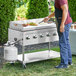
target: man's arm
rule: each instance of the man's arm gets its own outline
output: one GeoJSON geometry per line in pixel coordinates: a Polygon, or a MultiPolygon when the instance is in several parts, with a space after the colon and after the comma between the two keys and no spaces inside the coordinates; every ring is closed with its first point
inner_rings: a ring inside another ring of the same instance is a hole
{"type": "Polygon", "coordinates": [[[66,20],[68,13],[68,9],[67,4],[65,4],[61,6],[62,11],[63,11],[62,15],[62,19],[60,27],[60,32],[64,32],[64,27],[65,25],[64,24],[66,20]]]}
{"type": "Polygon", "coordinates": [[[50,18],[55,16],[55,12],[54,12],[47,17],[50,18]]]}

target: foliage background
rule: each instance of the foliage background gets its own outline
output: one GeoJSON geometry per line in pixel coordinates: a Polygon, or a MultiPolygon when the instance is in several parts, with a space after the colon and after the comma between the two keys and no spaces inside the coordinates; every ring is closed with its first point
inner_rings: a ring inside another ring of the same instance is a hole
{"type": "Polygon", "coordinates": [[[8,37],[8,31],[9,21],[14,20],[15,16],[15,11],[14,13],[16,4],[15,0],[0,0],[0,44],[3,43],[5,43],[7,41],[8,37]]]}
{"type": "Polygon", "coordinates": [[[45,17],[49,15],[48,2],[47,0],[29,0],[27,4],[28,10],[27,8],[26,17],[28,19],[41,18],[45,17]]]}
{"type": "Polygon", "coordinates": [[[69,6],[69,8],[71,15],[73,22],[76,22],[76,0],[68,0],[69,6]]]}

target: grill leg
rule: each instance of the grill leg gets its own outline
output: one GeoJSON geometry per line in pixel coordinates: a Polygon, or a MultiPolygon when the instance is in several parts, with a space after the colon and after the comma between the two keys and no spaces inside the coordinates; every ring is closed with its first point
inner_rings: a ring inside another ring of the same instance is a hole
{"type": "Polygon", "coordinates": [[[26,47],[22,46],[22,64],[23,68],[26,68],[25,56],[24,53],[25,48],[26,47]]]}
{"type": "Polygon", "coordinates": [[[22,67],[26,69],[26,64],[23,60],[22,67]]]}
{"type": "Polygon", "coordinates": [[[48,57],[50,57],[50,42],[47,44],[49,44],[48,47],[48,57]]]}

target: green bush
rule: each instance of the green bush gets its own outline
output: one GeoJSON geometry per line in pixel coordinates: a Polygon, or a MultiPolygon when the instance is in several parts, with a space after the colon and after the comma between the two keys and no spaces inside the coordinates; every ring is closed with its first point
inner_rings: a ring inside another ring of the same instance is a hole
{"type": "Polygon", "coordinates": [[[23,5],[22,5],[18,8],[16,8],[15,14],[16,12],[15,20],[18,20],[17,17],[24,18],[25,18],[26,11],[26,7],[23,5]]]}
{"type": "Polygon", "coordinates": [[[22,5],[26,5],[26,4],[28,0],[15,0],[16,2],[16,7],[18,8],[22,5]]]}
{"type": "Polygon", "coordinates": [[[27,7],[28,9],[27,8],[26,18],[28,19],[41,18],[45,17],[49,15],[48,3],[47,0],[29,0],[27,3],[26,9],[27,7]]]}
{"type": "Polygon", "coordinates": [[[16,3],[15,5],[15,0],[0,0],[0,44],[3,43],[5,43],[7,41],[8,37],[8,33],[9,21],[14,20],[15,16],[14,11],[15,11],[15,7],[16,3]]]}
{"type": "Polygon", "coordinates": [[[76,0],[68,0],[69,6],[69,8],[71,15],[73,22],[76,22],[76,0]]]}
{"type": "Polygon", "coordinates": [[[54,6],[51,6],[51,13],[55,11],[55,10],[54,6]]]}

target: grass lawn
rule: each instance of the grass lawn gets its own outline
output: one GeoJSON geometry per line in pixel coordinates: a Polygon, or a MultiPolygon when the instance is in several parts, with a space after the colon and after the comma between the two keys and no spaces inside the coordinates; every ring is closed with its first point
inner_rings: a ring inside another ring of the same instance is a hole
{"type": "MultiPolygon", "coordinates": [[[[25,69],[23,69],[21,64],[20,63],[16,63],[13,65],[9,64],[5,64],[1,70],[0,68],[0,76],[76,76],[76,56],[73,56],[73,65],[72,66],[68,66],[70,67],[66,69],[57,69],[53,67],[57,65],[60,63],[60,58],[57,58],[43,61],[31,63],[27,64],[27,68],[25,69]]],[[[58,46],[57,48],[51,48],[54,50],[59,51],[59,50],[58,46]]]]}

